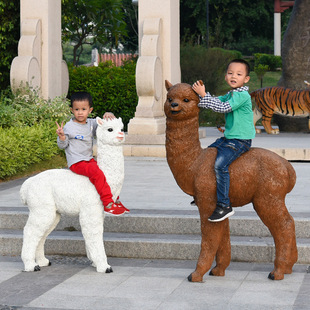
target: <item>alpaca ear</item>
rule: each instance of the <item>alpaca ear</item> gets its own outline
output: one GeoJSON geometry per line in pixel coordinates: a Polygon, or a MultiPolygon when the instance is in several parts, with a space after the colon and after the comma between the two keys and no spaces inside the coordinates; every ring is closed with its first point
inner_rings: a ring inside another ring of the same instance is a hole
{"type": "Polygon", "coordinates": [[[199,80],[199,83],[202,87],[204,84],[202,80],[199,80]]]}
{"type": "Polygon", "coordinates": [[[103,119],[99,118],[101,117],[96,117],[96,121],[99,126],[102,126],[103,124],[103,119]]]}
{"type": "Polygon", "coordinates": [[[168,80],[165,80],[165,86],[167,91],[173,86],[168,80]]]}

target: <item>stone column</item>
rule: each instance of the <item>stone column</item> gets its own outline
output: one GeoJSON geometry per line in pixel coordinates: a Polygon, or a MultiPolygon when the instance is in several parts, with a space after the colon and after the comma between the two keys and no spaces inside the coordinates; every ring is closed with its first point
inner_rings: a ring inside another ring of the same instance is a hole
{"type": "Polygon", "coordinates": [[[61,37],[61,0],[21,0],[20,6],[21,16],[21,36],[18,47],[18,56],[14,58],[11,67],[11,85],[13,92],[22,85],[29,84],[31,87],[38,88],[41,96],[46,99],[67,94],[69,83],[69,77],[67,65],[63,60],[62,54],[61,37]]]}
{"type": "Polygon", "coordinates": [[[165,131],[165,117],[163,109],[163,105],[165,101],[166,91],[164,84],[165,78],[174,84],[180,82],[180,62],[179,23],[179,0],[139,0],[139,57],[136,70],[136,81],[137,93],[139,97],[138,105],[134,117],[128,124],[128,132],[127,143],[134,144],[163,144],[165,131]]]}

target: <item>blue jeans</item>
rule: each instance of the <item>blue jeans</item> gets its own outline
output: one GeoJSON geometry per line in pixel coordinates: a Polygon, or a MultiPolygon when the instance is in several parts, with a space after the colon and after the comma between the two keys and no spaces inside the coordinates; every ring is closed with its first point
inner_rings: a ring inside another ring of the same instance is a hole
{"type": "Polygon", "coordinates": [[[249,150],[251,146],[251,140],[231,139],[227,139],[224,137],[218,139],[212,144],[208,147],[213,147],[217,148],[217,155],[214,166],[216,175],[217,189],[217,205],[224,207],[229,207],[230,205],[229,192],[230,182],[229,169],[228,171],[229,166],[233,161],[239,157],[245,152],[249,150]]]}

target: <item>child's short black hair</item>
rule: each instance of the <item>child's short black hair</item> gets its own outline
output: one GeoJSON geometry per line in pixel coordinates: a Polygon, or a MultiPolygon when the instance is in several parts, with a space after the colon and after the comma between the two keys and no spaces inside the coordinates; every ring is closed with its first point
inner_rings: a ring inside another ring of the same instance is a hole
{"type": "Polygon", "coordinates": [[[89,106],[92,107],[93,105],[92,97],[88,92],[84,92],[80,91],[82,92],[75,92],[71,94],[71,102],[70,107],[73,107],[73,102],[76,101],[83,101],[85,100],[89,102],[89,106]]]}
{"type": "Polygon", "coordinates": [[[228,68],[231,63],[240,63],[245,65],[246,67],[246,75],[249,76],[250,74],[250,66],[248,62],[246,60],[242,59],[235,59],[231,61],[230,61],[228,65],[227,64],[226,72],[228,68]]]}

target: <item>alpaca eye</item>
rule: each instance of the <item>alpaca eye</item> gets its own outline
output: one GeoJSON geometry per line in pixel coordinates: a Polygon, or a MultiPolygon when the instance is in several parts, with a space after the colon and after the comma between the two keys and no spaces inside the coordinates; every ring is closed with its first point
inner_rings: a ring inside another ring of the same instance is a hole
{"type": "Polygon", "coordinates": [[[172,102],[172,98],[168,98],[168,101],[171,102],[172,102]]]}
{"type": "Polygon", "coordinates": [[[185,98],[184,101],[185,102],[189,102],[189,99],[185,98]]]}
{"type": "Polygon", "coordinates": [[[110,132],[113,132],[113,128],[108,128],[109,133],[110,132]]]}

